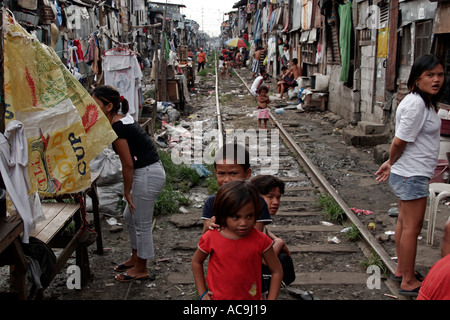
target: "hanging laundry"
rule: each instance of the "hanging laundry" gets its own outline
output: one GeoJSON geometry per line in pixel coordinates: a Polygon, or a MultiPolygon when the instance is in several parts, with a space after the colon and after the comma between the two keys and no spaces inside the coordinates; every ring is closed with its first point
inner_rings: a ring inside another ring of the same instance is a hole
{"type": "Polygon", "coordinates": [[[76,60],[84,60],[83,55],[82,49],[81,48],[81,44],[79,40],[78,39],[74,39],[73,41],[73,45],[76,49],[76,55],[77,56],[73,55],[73,59],[76,60]]]}
{"type": "Polygon", "coordinates": [[[8,193],[11,200],[24,223],[24,231],[22,239],[24,243],[29,243],[29,235],[38,221],[45,218],[40,202],[39,196],[35,193],[29,193],[31,188],[28,176],[28,147],[23,124],[20,121],[14,120],[8,123],[4,135],[0,133],[0,171],[8,193]]]}
{"type": "Polygon", "coordinates": [[[340,22],[339,39],[340,52],[341,56],[342,66],[340,77],[340,81],[347,83],[349,76],[350,63],[351,47],[352,23],[352,2],[350,1],[345,4],[340,4],[338,10],[340,22]]]}
{"type": "Polygon", "coordinates": [[[114,86],[128,101],[129,105],[129,114],[133,116],[136,120],[138,119],[139,101],[138,91],[141,87],[141,82],[143,75],[139,63],[135,54],[131,51],[127,49],[115,48],[105,52],[103,67],[104,71],[105,84],[114,86]]]}
{"type": "Polygon", "coordinates": [[[89,43],[86,54],[85,53],[84,59],[86,62],[90,67],[93,73],[97,75],[99,74],[99,51],[100,53],[98,42],[97,34],[93,33],[89,39],[89,43]]]}

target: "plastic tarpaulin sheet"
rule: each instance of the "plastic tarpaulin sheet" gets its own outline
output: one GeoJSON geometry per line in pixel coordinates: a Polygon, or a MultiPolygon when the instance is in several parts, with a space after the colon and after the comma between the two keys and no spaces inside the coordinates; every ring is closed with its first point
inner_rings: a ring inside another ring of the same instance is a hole
{"type": "Polygon", "coordinates": [[[22,28],[9,14],[5,13],[3,18],[4,22],[4,74],[5,104],[6,108],[5,119],[7,123],[12,120],[18,120],[23,123],[28,144],[28,173],[32,191],[47,196],[52,196],[82,191],[89,187],[91,182],[89,164],[100,152],[117,138],[108,120],[90,95],[63,64],[53,49],[41,43],[22,28]]]}
{"type": "Polygon", "coordinates": [[[348,3],[340,5],[338,9],[340,21],[339,41],[341,58],[342,66],[340,77],[340,81],[346,82],[348,81],[351,49],[351,42],[352,14],[352,3],[350,0],[348,3]]]}

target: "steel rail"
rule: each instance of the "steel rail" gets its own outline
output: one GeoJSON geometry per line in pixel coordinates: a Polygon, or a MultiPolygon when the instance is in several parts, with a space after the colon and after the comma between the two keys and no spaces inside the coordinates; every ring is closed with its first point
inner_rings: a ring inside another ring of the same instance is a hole
{"type": "Polygon", "coordinates": [[[222,121],[222,117],[220,107],[219,98],[219,94],[218,90],[219,86],[218,76],[219,78],[218,71],[217,60],[217,56],[216,51],[214,55],[215,59],[215,92],[217,116],[218,125],[218,129],[219,135],[218,133],[219,143],[219,147],[220,149],[223,145],[223,136],[222,121]]]}

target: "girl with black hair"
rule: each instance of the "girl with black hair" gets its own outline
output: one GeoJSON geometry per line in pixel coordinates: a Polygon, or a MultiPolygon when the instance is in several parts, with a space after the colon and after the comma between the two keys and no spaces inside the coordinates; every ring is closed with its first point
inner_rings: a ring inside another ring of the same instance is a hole
{"type": "Polygon", "coordinates": [[[270,288],[267,297],[270,301],[277,299],[283,276],[282,267],[273,249],[273,244],[270,238],[255,228],[256,222],[261,205],[261,198],[256,188],[244,180],[233,180],[221,186],[216,196],[213,207],[213,213],[220,228],[205,232],[200,238],[197,249],[192,259],[192,268],[195,282],[201,300],[261,300],[261,284],[262,276],[261,259],[264,258],[272,275],[270,288]],[[204,263],[209,256],[206,281],[205,283],[204,270],[204,263]]]}
{"type": "Polygon", "coordinates": [[[407,84],[410,92],[400,103],[396,112],[396,131],[394,139],[391,145],[389,159],[381,165],[376,173],[378,182],[389,179],[389,183],[394,193],[398,198],[399,213],[395,233],[395,238],[398,261],[397,268],[390,278],[400,283],[399,295],[416,296],[421,286],[422,276],[414,270],[417,247],[417,238],[422,228],[429,190],[429,182],[434,172],[439,154],[441,121],[437,114],[436,102],[439,96],[443,91],[444,71],[442,63],[433,55],[425,55],[418,58],[413,64],[407,84]]]}
{"type": "Polygon", "coordinates": [[[122,282],[132,281],[138,279],[145,279],[149,277],[147,269],[147,259],[154,259],[154,251],[152,231],[152,219],[155,202],[165,183],[165,172],[159,157],[154,143],[149,136],[133,118],[127,113],[129,109],[128,102],[113,86],[99,86],[94,89],[92,93],[93,98],[109,120],[118,137],[113,143],[113,149],[119,156],[121,161],[124,184],[124,199],[127,203],[123,216],[129,232],[132,251],[130,259],[114,268],[114,270],[123,273],[116,275],[116,279],[122,282]]]}

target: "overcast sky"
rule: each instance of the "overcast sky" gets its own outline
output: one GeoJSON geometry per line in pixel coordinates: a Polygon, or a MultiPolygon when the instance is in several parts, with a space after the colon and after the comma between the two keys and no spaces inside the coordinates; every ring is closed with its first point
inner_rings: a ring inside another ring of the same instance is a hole
{"type": "MultiPolygon", "coordinates": [[[[182,8],[181,13],[186,15],[186,18],[196,21],[201,26],[199,27],[211,36],[218,36],[220,33],[220,25],[224,18],[223,14],[237,9],[233,9],[233,5],[239,1],[237,0],[167,0],[168,3],[182,4],[186,6],[186,8],[182,8]]],[[[159,0],[156,2],[165,2],[165,0],[159,0]]],[[[228,20],[227,15],[224,20],[228,20]]]]}

